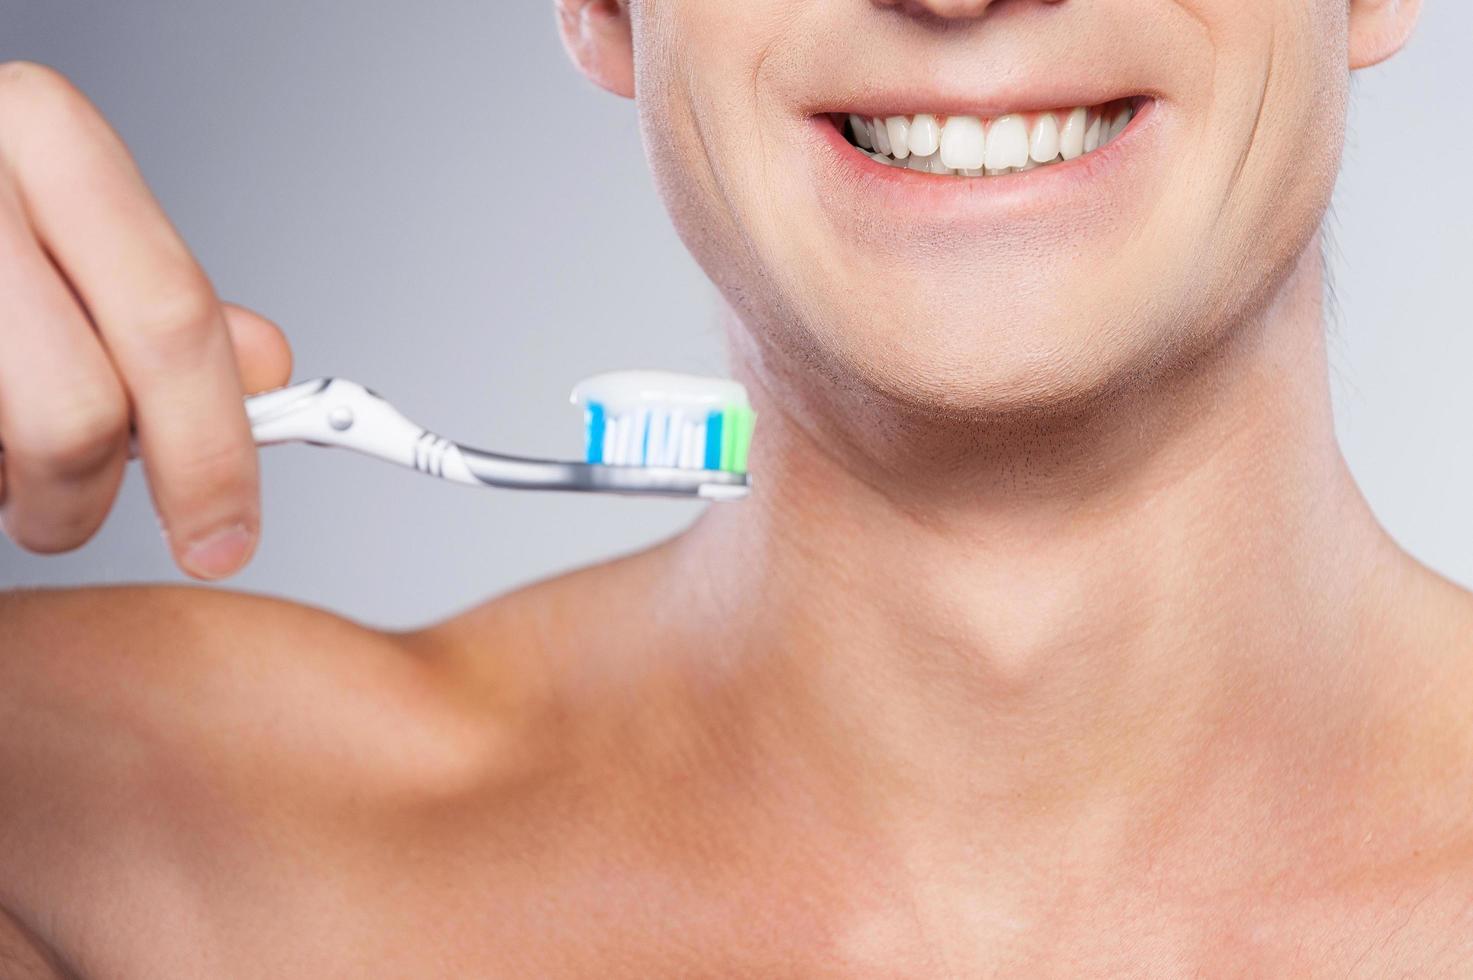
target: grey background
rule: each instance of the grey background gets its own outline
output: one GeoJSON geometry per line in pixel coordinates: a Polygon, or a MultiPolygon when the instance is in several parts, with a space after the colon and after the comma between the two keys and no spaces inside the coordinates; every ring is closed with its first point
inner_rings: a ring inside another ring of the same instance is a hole
{"type": "MultiPolygon", "coordinates": [[[[152,0],[0,0],[0,59],[35,59],[63,69],[91,95],[132,146],[153,186],[226,297],[258,308],[284,325],[295,345],[298,378],[338,373],[376,387],[417,420],[463,441],[520,453],[577,455],[581,421],[564,396],[579,377],[615,367],[653,366],[712,373],[725,370],[710,289],[672,231],[646,173],[632,107],[589,86],[567,65],[554,31],[551,0],[439,0],[435,3],[152,0]]],[[[1352,466],[1380,518],[1415,555],[1461,583],[1473,585],[1473,347],[1467,286],[1473,261],[1473,113],[1468,98],[1473,7],[1458,0],[1429,0],[1419,35],[1404,55],[1358,77],[1346,166],[1336,201],[1334,271],[1340,304],[1331,340],[1338,428],[1352,466]]],[[[385,626],[410,626],[458,610],[500,590],[658,539],[689,523],[701,504],[468,491],[343,453],[282,446],[264,457],[265,536],[258,559],[232,586],[294,597],[385,626]]],[[[107,528],[81,552],[43,560],[0,541],[0,586],[180,579],[163,549],[142,482],[132,473],[107,528]]]]}

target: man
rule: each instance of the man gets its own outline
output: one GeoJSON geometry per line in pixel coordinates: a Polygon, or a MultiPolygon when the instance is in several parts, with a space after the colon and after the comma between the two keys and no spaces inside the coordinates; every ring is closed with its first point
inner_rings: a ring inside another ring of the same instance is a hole
{"type": "MultiPolygon", "coordinates": [[[[647,552],[539,584],[412,636],[382,634],[292,604],[213,591],[137,589],[12,594],[0,602],[0,943],[14,976],[1317,976],[1457,974],[1473,955],[1472,600],[1397,550],[1366,509],[1335,446],[1327,394],[1318,233],[1341,152],[1348,73],[1398,51],[1418,15],[1410,0],[568,0],[558,14],[572,58],[596,83],[637,100],[656,177],[680,232],[725,297],[735,366],[763,419],[751,457],[759,492],[647,552]]],[[[75,547],[97,527],[114,495],[132,415],[160,513],[182,567],[209,579],[238,569],[258,532],[254,459],[238,395],[285,381],[290,357],[277,331],[252,313],[220,305],[96,112],[53,72],[18,64],[0,81],[1,204],[0,418],[7,531],[39,552],[75,547]]]]}

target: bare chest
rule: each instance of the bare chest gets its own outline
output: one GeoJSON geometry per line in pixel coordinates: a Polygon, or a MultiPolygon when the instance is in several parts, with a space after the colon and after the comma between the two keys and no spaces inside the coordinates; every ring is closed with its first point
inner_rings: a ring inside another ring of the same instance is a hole
{"type": "Polygon", "coordinates": [[[950,919],[920,919],[897,892],[890,912],[855,913],[853,905],[817,883],[806,890],[800,877],[760,868],[732,894],[695,874],[614,862],[598,876],[553,869],[526,877],[504,866],[500,882],[471,865],[433,881],[407,866],[360,889],[345,878],[306,880],[284,871],[270,902],[253,882],[223,905],[203,904],[188,917],[167,916],[184,927],[159,933],[141,915],[134,935],[108,937],[104,928],[87,948],[52,953],[15,920],[0,915],[0,976],[7,980],[66,980],[73,977],[159,978],[212,976],[222,978],[356,976],[395,977],[868,977],[1337,977],[1384,976],[1473,977],[1473,895],[1454,879],[1362,896],[1354,901],[1283,902],[1267,891],[1256,906],[1178,907],[1164,897],[1153,912],[1144,900],[1049,914],[1020,932],[980,908],[950,919]]]}

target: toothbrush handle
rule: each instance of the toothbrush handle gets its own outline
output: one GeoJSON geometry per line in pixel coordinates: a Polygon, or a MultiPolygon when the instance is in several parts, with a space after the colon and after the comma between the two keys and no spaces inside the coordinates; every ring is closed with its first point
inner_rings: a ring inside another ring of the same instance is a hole
{"type": "Polygon", "coordinates": [[[350,449],[454,482],[470,485],[481,484],[465,464],[457,446],[407,418],[388,402],[361,384],[340,378],[320,378],[245,399],[255,441],[260,446],[296,442],[350,449]]]}
{"type": "MultiPolygon", "coordinates": [[[[454,444],[411,422],[389,403],[357,382],[334,378],[318,378],[245,398],[244,403],[256,445],[265,446],[296,442],[346,448],[456,482],[475,485],[480,483],[459,460],[454,444]]],[[[139,454],[136,437],[130,440],[129,455],[136,460],[139,454]]]]}

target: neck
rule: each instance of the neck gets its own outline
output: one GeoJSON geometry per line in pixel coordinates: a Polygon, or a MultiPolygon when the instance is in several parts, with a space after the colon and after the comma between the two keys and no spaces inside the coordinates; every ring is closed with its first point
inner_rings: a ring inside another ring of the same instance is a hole
{"type": "Polygon", "coordinates": [[[1391,548],[1361,500],[1334,441],[1320,306],[1322,272],[1316,251],[1307,254],[1268,310],[1171,374],[1052,419],[920,420],[902,410],[866,422],[867,432],[904,433],[897,445],[859,450],[823,427],[824,412],[791,416],[781,407],[798,399],[750,356],[738,364],[761,416],[751,462],[758,489],[744,504],[714,508],[672,549],[685,615],[709,615],[701,656],[752,685],[753,700],[832,735],[834,744],[863,742],[865,762],[918,785],[935,776],[929,791],[1028,801],[1120,793],[1122,783],[1152,782],[1237,737],[1252,740],[1344,680],[1374,593],[1370,578],[1395,564],[1391,548]],[[988,761],[957,781],[961,760],[988,761]]]}

